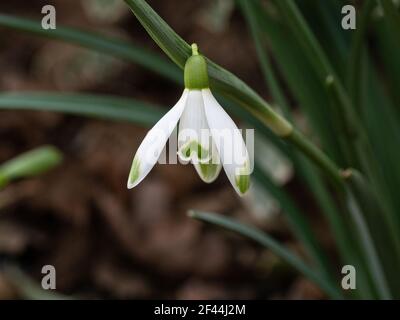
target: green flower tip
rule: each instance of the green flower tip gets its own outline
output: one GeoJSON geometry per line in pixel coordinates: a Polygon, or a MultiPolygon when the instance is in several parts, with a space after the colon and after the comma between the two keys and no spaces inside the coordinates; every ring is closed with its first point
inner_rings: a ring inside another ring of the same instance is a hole
{"type": "Polygon", "coordinates": [[[127,185],[128,189],[134,188],[135,184],[136,186],[135,181],[136,183],[139,177],[140,164],[139,160],[135,157],[132,164],[128,180],[128,184],[127,185]]]}
{"type": "Polygon", "coordinates": [[[206,60],[203,55],[199,54],[198,47],[195,43],[191,45],[192,50],[192,54],[186,62],[184,69],[184,78],[185,88],[190,89],[195,89],[199,90],[209,88],[209,82],[207,64],[206,60]]]}

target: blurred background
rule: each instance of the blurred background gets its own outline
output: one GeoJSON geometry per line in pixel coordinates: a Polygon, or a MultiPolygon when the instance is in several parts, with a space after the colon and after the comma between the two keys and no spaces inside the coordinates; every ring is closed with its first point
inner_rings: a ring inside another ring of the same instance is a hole
{"type": "MultiPolygon", "coordinates": [[[[206,299],[211,298],[258,299],[312,299],[325,298],[320,290],[271,253],[240,237],[190,219],[186,213],[190,208],[214,212],[233,217],[263,229],[297,253],[302,254],[301,248],[293,238],[278,204],[273,198],[258,192],[256,184],[243,200],[238,197],[223,173],[212,185],[204,184],[197,176],[192,166],[160,165],[134,190],[126,190],[126,182],[133,156],[146,132],[146,128],[123,122],[101,120],[41,111],[2,111],[0,115],[0,163],[41,145],[54,145],[64,154],[63,162],[54,169],[37,177],[14,182],[0,192],[0,299],[41,297],[44,292],[36,291],[43,276],[40,271],[44,265],[54,265],[57,273],[57,293],[69,296],[88,298],[161,298],[206,299]]],[[[141,67],[109,56],[68,44],[10,30],[0,26],[0,91],[45,91],[100,93],[133,98],[165,107],[173,106],[183,89],[141,67]]],[[[244,80],[268,101],[269,95],[264,85],[255,50],[244,19],[231,0],[148,0],[149,4],[189,43],[195,41],[209,57],[244,80]]],[[[71,26],[119,37],[161,53],[123,1],[85,0],[30,0],[13,0],[0,2],[0,12],[40,20],[42,7],[47,4],[55,5],[57,12],[57,25],[71,26]]],[[[289,162],[268,144],[257,149],[269,155],[267,165],[275,178],[307,211],[320,240],[328,251],[332,246],[331,239],[306,189],[300,187],[289,162]]],[[[298,124],[302,124],[302,115],[296,115],[298,124]]]]}

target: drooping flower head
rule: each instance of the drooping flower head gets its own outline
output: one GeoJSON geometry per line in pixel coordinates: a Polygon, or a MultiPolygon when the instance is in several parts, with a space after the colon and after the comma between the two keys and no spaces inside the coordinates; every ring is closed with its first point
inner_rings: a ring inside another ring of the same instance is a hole
{"type": "Polygon", "coordinates": [[[198,52],[197,44],[192,44],[192,56],[187,60],[184,70],[184,77],[185,89],[180,99],[155,125],[147,134],[138,149],[134,158],[128,180],[128,188],[133,188],[141,182],[154,166],[159,158],[169,138],[178,124],[178,156],[182,163],[192,163],[203,182],[211,183],[219,176],[222,166],[230,182],[239,195],[243,195],[250,187],[250,161],[247,149],[240,130],[214,97],[210,90],[206,59],[198,52]]]}

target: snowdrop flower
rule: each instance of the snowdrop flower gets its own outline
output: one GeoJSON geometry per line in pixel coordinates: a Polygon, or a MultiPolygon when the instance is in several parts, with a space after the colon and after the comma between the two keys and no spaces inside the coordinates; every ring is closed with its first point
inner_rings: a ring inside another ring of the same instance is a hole
{"type": "Polygon", "coordinates": [[[230,117],[215,99],[209,88],[207,65],[205,58],[198,53],[197,44],[192,44],[192,55],[185,64],[184,75],[185,89],[181,97],[172,109],[163,116],[147,134],[138,149],[134,158],[129,176],[127,185],[129,189],[134,187],[142,181],[155,165],[174,129],[178,124],[178,158],[185,163],[191,162],[194,166],[201,179],[207,183],[213,182],[218,176],[222,166],[230,182],[239,195],[243,195],[249,188],[250,182],[250,162],[248,152],[240,131],[230,117]]]}

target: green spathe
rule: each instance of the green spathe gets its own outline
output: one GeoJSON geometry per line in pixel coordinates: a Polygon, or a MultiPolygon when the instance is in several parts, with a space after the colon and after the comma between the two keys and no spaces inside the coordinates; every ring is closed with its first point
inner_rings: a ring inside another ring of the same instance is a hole
{"type": "Polygon", "coordinates": [[[203,56],[198,53],[198,48],[196,44],[192,44],[192,56],[187,59],[184,69],[184,78],[185,88],[190,89],[195,89],[199,90],[209,88],[209,82],[207,64],[206,60],[203,56]]]}

